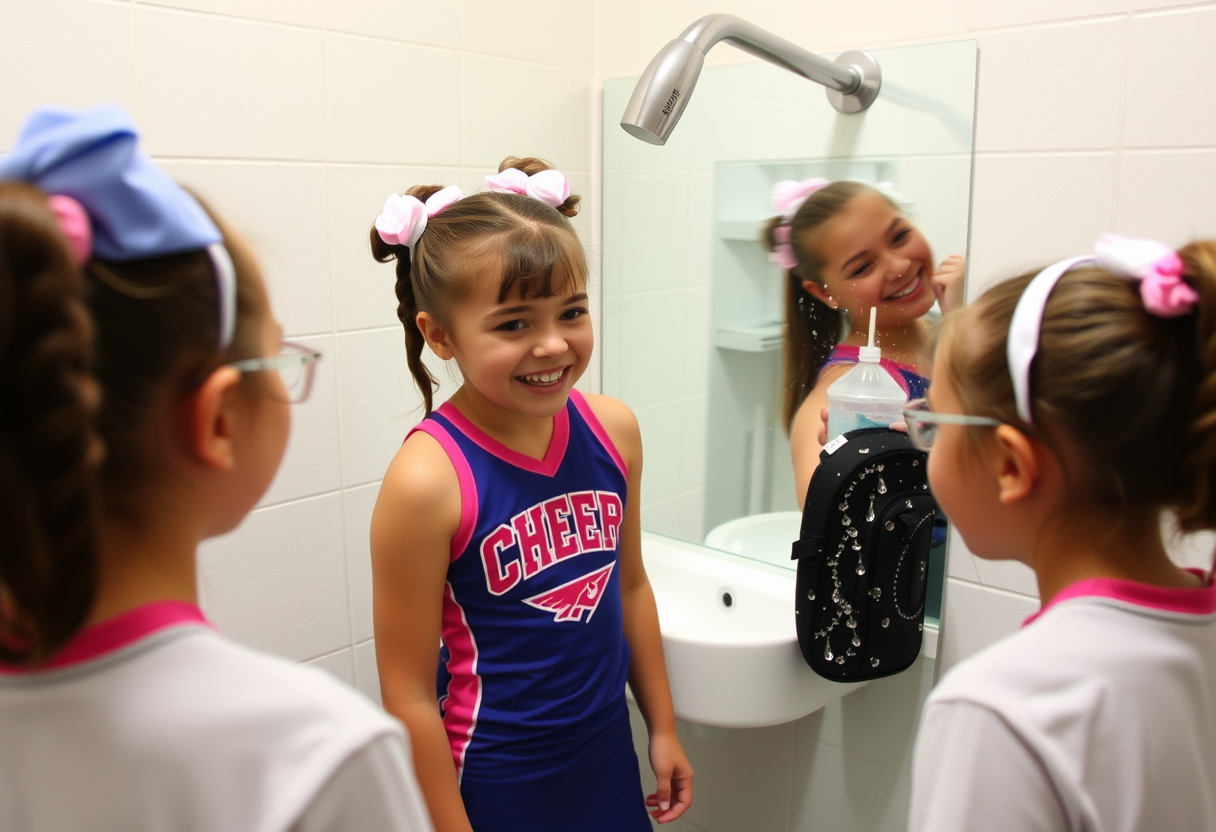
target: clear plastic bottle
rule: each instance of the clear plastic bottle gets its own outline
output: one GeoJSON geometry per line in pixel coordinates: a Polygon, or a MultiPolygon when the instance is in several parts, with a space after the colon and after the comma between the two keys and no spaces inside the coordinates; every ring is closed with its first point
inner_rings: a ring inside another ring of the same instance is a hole
{"type": "Polygon", "coordinates": [[[859,348],[859,363],[828,388],[828,442],[849,431],[871,427],[885,427],[903,419],[902,410],[907,400],[904,390],[880,364],[881,352],[875,345],[875,309],[871,309],[868,346],[859,348]]]}

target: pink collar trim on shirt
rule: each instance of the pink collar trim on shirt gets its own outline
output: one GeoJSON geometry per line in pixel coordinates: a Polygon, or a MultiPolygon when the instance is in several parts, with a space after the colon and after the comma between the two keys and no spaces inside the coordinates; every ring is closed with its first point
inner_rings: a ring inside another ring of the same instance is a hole
{"type": "MultiPolygon", "coordinates": [[[[164,600],[149,603],[110,618],[80,631],[49,663],[37,668],[37,672],[62,669],[94,660],[117,651],[167,628],[188,624],[198,624],[213,628],[197,605],[189,602],[164,600]]],[[[29,669],[0,664],[0,675],[18,675],[28,673],[29,669]]]]}
{"type": "Polygon", "coordinates": [[[539,460],[509,448],[483,431],[448,401],[435,410],[449,420],[460,432],[487,452],[516,467],[546,476],[552,477],[560,467],[569,441],[570,429],[568,408],[564,405],[553,417],[553,430],[550,442],[544,458],[539,460]]]}
{"type": "Polygon", "coordinates": [[[1107,578],[1093,578],[1080,581],[1067,587],[1059,593],[1047,604],[1024,621],[1023,626],[1029,625],[1054,606],[1069,600],[1082,597],[1103,597],[1155,610],[1196,615],[1210,615],[1216,612],[1216,573],[1209,574],[1197,569],[1186,569],[1204,580],[1206,584],[1201,588],[1181,589],[1165,588],[1123,580],[1107,578]]]}

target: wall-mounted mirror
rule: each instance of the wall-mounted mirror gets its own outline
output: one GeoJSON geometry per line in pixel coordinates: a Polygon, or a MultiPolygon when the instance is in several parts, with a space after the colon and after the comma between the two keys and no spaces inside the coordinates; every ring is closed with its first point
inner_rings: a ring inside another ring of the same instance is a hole
{"type": "Polygon", "coordinates": [[[633,406],[641,422],[647,458],[643,484],[643,528],[686,540],[739,550],[730,522],[758,515],[783,514],[768,521],[786,552],[800,507],[796,504],[788,441],[780,424],[781,328],[784,271],[770,262],[760,239],[773,183],[812,176],[866,181],[889,190],[924,234],[938,259],[967,250],[977,52],[973,41],[873,50],[883,72],[883,91],[869,111],[843,116],[825,104],[821,87],[765,63],[705,69],[680,124],[664,147],[633,140],[617,123],[637,79],[611,80],[604,87],[603,390],[633,406]]]}
{"type": "MultiPolygon", "coordinates": [[[[641,507],[644,530],[730,551],[793,571],[789,543],[798,536],[798,516],[788,439],[779,420],[784,271],[771,263],[760,240],[774,182],[818,176],[883,184],[927,238],[937,261],[968,249],[977,53],[974,41],[871,50],[882,69],[883,85],[877,101],[863,113],[843,116],[828,105],[821,87],[771,65],[755,63],[705,69],[679,124],[664,147],[648,145],[629,136],[617,125],[637,79],[608,80],[603,92],[603,391],[631,405],[640,420],[646,457],[641,507]]],[[[738,806],[714,800],[715,782],[789,783],[787,824],[789,829],[825,825],[838,830],[904,828],[915,717],[935,678],[935,639],[926,639],[924,660],[900,675],[878,681],[793,724],[708,736],[690,729],[686,739],[702,787],[688,823],[712,831],[722,827],[714,818],[769,813],[770,806],[738,806]],[[806,772],[789,749],[804,741],[813,743],[813,766],[806,772]],[[728,749],[745,749],[746,766],[721,762],[728,749]]],[[[937,551],[926,606],[926,636],[940,612],[944,553],[937,551]]]]}

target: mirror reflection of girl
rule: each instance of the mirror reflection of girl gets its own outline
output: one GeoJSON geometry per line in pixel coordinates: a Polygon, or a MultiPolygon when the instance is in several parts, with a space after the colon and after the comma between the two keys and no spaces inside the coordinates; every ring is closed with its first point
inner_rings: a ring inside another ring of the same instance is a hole
{"type": "Polygon", "coordinates": [[[649,831],[648,805],[660,823],[677,819],[692,801],[692,773],[676,735],[654,599],[641,559],[639,500],[642,454],[637,420],[621,402],[572,389],[590,361],[593,346],[583,249],[569,220],[579,204],[562,174],[537,159],[507,158],[484,192],[465,197],[456,187],[416,187],[389,198],[370,235],[375,259],[396,262],[398,314],[405,328],[408,366],[425,400],[427,417],[409,434],[385,474],[371,526],[376,647],[385,707],[408,724],[426,801],[440,832],[649,831]],[[647,724],[657,792],[644,799],[624,692],[627,680],[647,724]],[[441,359],[456,361],[464,382],[446,403],[432,410],[434,382],[421,360],[424,343],[441,359]]]}
{"type": "Polygon", "coordinates": [[[928,403],[905,412],[910,437],[929,453],[928,474],[933,493],[976,557],[1020,561],[1034,570],[1043,607],[1016,633],[953,668],[926,700],[916,745],[910,830],[1216,829],[1216,589],[1211,572],[1179,568],[1168,555],[1161,531],[1162,514],[1173,513],[1182,531],[1216,530],[1216,242],[1191,243],[1176,253],[1163,245],[1107,235],[1088,260],[1064,262],[996,285],[970,306],[946,319],[928,403]]]}
{"type": "Polygon", "coordinates": [[[932,323],[926,316],[937,300],[943,312],[962,304],[964,258],[951,255],[937,267],[927,241],[894,201],[876,189],[860,182],[811,179],[778,183],[773,192],[774,207],[780,212],[767,226],[766,241],[776,262],[788,270],[785,298],[783,421],[790,437],[798,507],[802,507],[823,443],[823,413],[827,403],[827,387],[857,364],[859,348],[867,343],[870,308],[876,308],[876,345],[882,349],[882,364],[912,399],[923,397],[927,382],[927,365],[934,335],[932,323]]]}
{"type": "Polygon", "coordinates": [[[28,121],[14,150],[0,165],[0,646],[0,827],[34,832],[68,830],[431,830],[400,726],[358,693],[323,672],[249,650],[218,635],[197,606],[197,549],[201,541],[236,529],[266,490],[279,466],[289,434],[291,402],[305,397],[317,353],[284,345],[254,257],[241,240],[220,225],[137,149],[135,127],[117,106],[86,111],[40,110],[28,121]]]}

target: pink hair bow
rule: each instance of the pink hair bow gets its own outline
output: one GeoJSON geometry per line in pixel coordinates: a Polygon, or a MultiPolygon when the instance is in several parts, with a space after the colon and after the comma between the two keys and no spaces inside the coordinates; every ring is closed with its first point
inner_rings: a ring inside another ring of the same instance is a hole
{"type": "Polygon", "coordinates": [[[556,170],[544,170],[530,176],[517,168],[509,168],[497,174],[492,174],[485,177],[486,186],[490,191],[514,193],[532,197],[556,209],[566,202],[569,196],[569,184],[564,174],[556,170]]]}
{"type": "Polygon", "coordinates": [[[74,263],[79,266],[84,264],[90,259],[92,248],[92,231],[90,222],[84,207],[73,198],[62,195],[50,195],[47,200],[48,206],[54,215],[61,230],[67,239],[74,263]]]}
{"type": "Polygon", "coordinates": [[[775,184],[771,193],[771,201],[773,208],[782,218],[785,223],[790,222],[797,211],[810,195],[829,184],[829,180],[822,178],[810,178],[802,181],[784,180],[775,184]]]}
{"type": "Polygon", "coordinates": [[[429,219],[465,196],[460,187],[453,185],[441,189],[428,198],[425,203],[410,195],[392,194],[388,197],[380,214],[375,221],[375,227],[381,239],[391,245],[401,245],[412,248],[421,236],[429,219]]]}
{"type": "Polygon", "coordinates": [[[774,249],[769,256],[770,261],[785,269],[794,269],[798,265],[790,244],[791,229],[789,225],[780,225],[772,232],[775,243],[774,249]]]}
{"type": "Polygon", "coordinates": [[[1134,239],[1107,233],[1095,245],[1095,254],[1099,264],[1110,272],[1132,279],[1140,280],[1140,294],[1145,307],[1151,314],[1164,318],[1177,317],[1189,313],[1199,299],[1198,292],[1183,280],[1184,265],[1173,249],[1155,241],[1134,239]]]}

